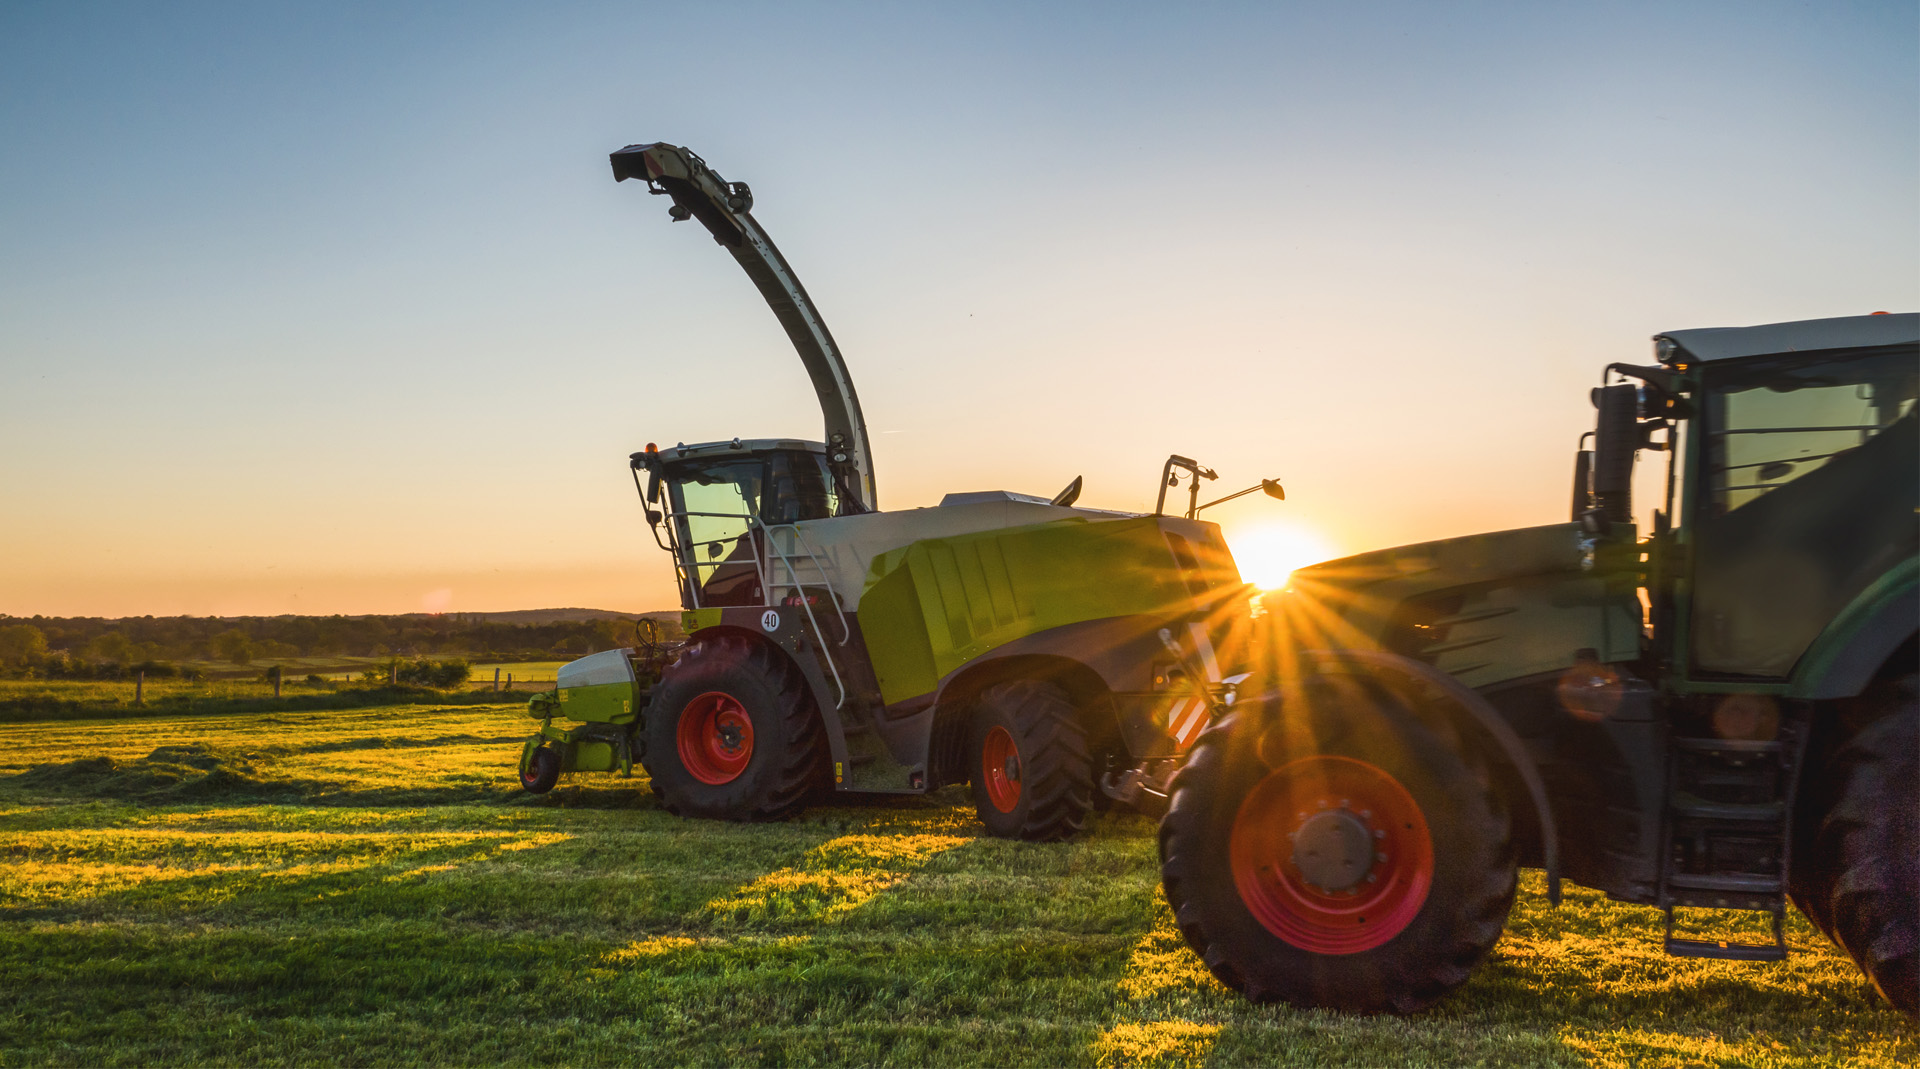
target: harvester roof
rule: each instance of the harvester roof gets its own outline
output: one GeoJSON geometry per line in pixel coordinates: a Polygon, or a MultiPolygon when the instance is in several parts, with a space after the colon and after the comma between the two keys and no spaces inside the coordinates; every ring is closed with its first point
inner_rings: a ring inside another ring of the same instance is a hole
{"type": "Polygon", "coordinates": [[[1666,332],[1654,336],[1658,358],[1665,363],[1705,362],[1784,353],[1871,348],[1920,342],[1920,313],[1878,314],[1797,321],[1743,327],[1690,329],[1666,332]]]}

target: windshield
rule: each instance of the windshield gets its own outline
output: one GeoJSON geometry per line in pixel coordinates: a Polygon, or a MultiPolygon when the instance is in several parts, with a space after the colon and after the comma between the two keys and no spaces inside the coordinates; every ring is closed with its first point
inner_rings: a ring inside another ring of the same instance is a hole
{"type": "Polygon", "coordinates": [[[761,605],[760,538],[753,532],[757,524],[778,525],[831,517],[840,512],[842,500],[835,491],[823,456],[808,451],[784,450],[676,464],[665,468],[674,534],[683,573],[691,585],[691,605],[761,605]]]}

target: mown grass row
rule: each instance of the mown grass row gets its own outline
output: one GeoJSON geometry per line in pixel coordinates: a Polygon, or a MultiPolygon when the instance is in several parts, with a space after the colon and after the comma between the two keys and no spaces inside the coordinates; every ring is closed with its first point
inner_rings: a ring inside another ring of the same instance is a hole
{"type": "Polygon", "coordinates": [[[655,808],[642,780],[584,779],[540,800],[519,793],[511,775],[525,721],[517,709],[410,706],[374,710],[5,726],[0,737],[0,1064],[311,1063],[980,1064],[1914,1064],[1920,1045],[1840,955],[1803,924],[1793,927],[1794,958],[1775,966],[1671,960],[1658,952],[1654,913],[1575,890],[1560,910],[1545,906],[1532,873],[1505,940],[1462,992],[1419,1018],[1358,1018],[1248,1004],[1211,981],[1183,945],[1159,896],[1151,824],[1136,816],[1102,817],[1086,840],[1058,846],[985,839],[957,790],[920,800],[815,808],[793,823],[747,826],[680,821],[655,808]]]}

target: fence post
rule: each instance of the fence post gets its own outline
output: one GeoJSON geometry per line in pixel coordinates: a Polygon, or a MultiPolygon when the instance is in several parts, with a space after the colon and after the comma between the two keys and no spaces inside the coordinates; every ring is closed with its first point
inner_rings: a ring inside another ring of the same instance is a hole
{"type": "Polygon", "coordinates": [[[496,666],[493,678],[493,684],[492,689],[494,693],[499,693],[501,688],[501,669],[496,666]]]}
{"type": "Polygon", "coordinates": [[[143,706],[144,669],[137,672],[136,681],[136,691],[133,705],[138,706],[143,706]]]}
{"type": "Polygon", "coordinates": [[[274,665],[269,670],[269,675],[273,685],[274,697],[277,699],[281,697],[282,676],[282,668],[278,665],[274,665]]]}

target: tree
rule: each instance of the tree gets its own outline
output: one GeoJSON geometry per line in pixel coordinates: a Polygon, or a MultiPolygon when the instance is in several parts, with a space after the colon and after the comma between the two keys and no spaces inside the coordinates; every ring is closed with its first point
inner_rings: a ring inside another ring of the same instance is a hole
{"type": "Polygon", "coordinates": [[[127,664],[134,660],[136,651],[133,643],[123,634],[117,631],[109,631],[94,638],[87,646],[87,654],[95,660],[116,664],[127,664]]]}
{"type": "Polygon", "coordinates": [[[217,634],[212,640],[212,645],[218,655],[237,665],[244,666],[250,664],[255,651],[252,639],[244,632],[236,628],[217,634]]]}
{"type": "Polygon", "coordinates": [[[47,641],[44,632],[29,623],[0,626],[0,664],[13,665],[24,665],[32,663],[45,655],[47,651],[47,641]]]}

